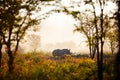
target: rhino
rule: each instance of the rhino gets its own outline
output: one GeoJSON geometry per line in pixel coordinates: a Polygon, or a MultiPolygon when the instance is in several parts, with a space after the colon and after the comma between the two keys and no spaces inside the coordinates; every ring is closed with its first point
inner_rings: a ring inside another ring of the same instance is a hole
{"type": "Polygon", "coordinates": [[[54,50],[53,50],[52,54],[54,58],[57,57],[61,57],[61,58],[65,56],[66,55],[71,55],[72,53],[71,54],[70,49],[56,49],[54,50]]]}

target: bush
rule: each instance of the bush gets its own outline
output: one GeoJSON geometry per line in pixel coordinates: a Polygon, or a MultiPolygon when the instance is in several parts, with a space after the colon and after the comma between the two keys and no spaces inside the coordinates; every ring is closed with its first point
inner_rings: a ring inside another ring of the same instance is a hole
{"type": "MultiPolygon", "coordinates": [[[[28,53],[30,54],[20,54],[16,56],[14,64],[15,68],[13,73],[11,74],[10,75],[7,71],[8,69],[7,64],[7,60],[4,60],[8,56],[4,56],[3,59],[3,63],[4,62],[1,68],[0,69],[0,79],[5,80],[96,80],[97,78],[97,69],[96,62],[93,60],[89,58],[81,58],[71,57],[67,57],[61,60],[56,60],[52,59],[50,55],[42,54],[40,53],[32,54],[28,53]]],[[[104,64],[104,80],[107,80],[108,78],[106,76],[114,78],[114,72],[113,74],[114,69],[114,65],[111,65],[111,62],[107,62],[105,63],[104,64]]]]}

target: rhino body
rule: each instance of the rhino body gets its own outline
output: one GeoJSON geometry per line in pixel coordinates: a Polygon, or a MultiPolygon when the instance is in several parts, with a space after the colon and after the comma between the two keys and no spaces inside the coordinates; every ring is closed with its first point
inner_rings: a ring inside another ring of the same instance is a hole
{"type": "Polygon", "coordinates": [[[52,52],[52,53],[54,57],[65,57],[63,56],[68,55],[72,54],[69,49],[57,49],[52,52]]]}

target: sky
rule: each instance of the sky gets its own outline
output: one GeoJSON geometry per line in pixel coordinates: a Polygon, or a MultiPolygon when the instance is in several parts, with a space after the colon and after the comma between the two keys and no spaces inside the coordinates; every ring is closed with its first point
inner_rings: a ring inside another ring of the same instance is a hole
{"type": "Polygon", "coordinates": [[[79,52],[82,46],[83,49],[83,47],[86,48],[86,45],[84,45],[85,38],[84,37],[86,36],[79,34],[81,33],[75,32],[72,31],[76,28],[74,26],[75,20],[71,17],[73,16],[69,16],[63,13],[56,13],[50,16],[50,17],[43,21],[42,20],[40,27],[42,28],[40,28],[41,44],[41,49],[45,51],[51,51],[55,49],[61,49],[66,48],[71,49],[72,52],[79,52]]]}
{"type": "MultiPolygon", "coordinates": [[[[41,50],[50,52],[54,50],[55,49],[61,49],[66,48],[71,49],[72,53],[73,52],[85,53],[89,51],[88,47],[85,42],[86,41],[86,37],[82,34],[77,32],[73,32],[73,31],[75,28],[74,24],[75,22],[75,21],[72,16],[69,16],[63,13],[55,13],[53,14],[45,20],[41,22],[40,27],[40,31],[41,43],[40,48],[41,50]]],[[[108,6],[105,7],[104,13],[110,13],[110,10],[115,8],[116,7],[114,3],[108,2],[108,6]],[[111,6],[112,4],[112,8],[111,6]]],[[[69,6],[70,0],[62,0],[62,4],[65,6],[69,6]]],[[[86,7],[91,9],[91,7],[87,5],[88,6],[83,6],[80,8],[78,9],[84,11],[86,7]]],[[[96,9],[98,16],[100,12],[99,13],[100,9],[98,8],[96,8],[96,9]]],[[[77,0],[75,1],[80,1],[78,0],[77,0]]],[[[98,6],[97,4],[96,6],[98,6]]],[[[45,7],[44,9],[46,9],[45,7]]]]}
{"type": "MultiPolygon", "coordinates": [[[[40,29],[37,33],[40,37],[40,42],[39,44],[38,51],[51,52],[55,49],[62,49],[64,48],[71,49],[71,52],[84,53],[88,52],[89,50],[87,46],[86,45],[85,40],[86,42],[86,37],[82,34],[78,32],[73,32],[74,28],[75,29],[74,25],[75,21],[72,16],[64,14],[65,13],[54,13],[52,14],[47,18],[46,19],[41,21],[40,26],[39,24],[40,29]]],[[[114,10],[115,6],[116,5],[113,5],[113,4],[109,2],[108,4],[110,4],[110,7],[109,6],[105,7],[105,13],[109,13],[109,11],[113,8],[114,10]],[[113,6],[111,7],[112,4],[113,6]]],[[[44,11],[41,13],[44,13],[54,8],[55,7],[42,7],[42,11],[44,11]]],[[[69,6],[70,0],[62,0],[62,4],[66,6],[69,6]]],[[[88,6],[83,6],[79,9],[81,10],[85,10],[85,8],[91,8],[91,7],[87,5],[88,6]]],[[[95,9],[97,10],[97,14],[99,15],[99,8],[95,9]]],[[[38,13],[34,16],[32,17],[36,17],[42,12],[38,13]]],[[[75,1],[80,1],[78,0],[77,0],[75,1]]]]}

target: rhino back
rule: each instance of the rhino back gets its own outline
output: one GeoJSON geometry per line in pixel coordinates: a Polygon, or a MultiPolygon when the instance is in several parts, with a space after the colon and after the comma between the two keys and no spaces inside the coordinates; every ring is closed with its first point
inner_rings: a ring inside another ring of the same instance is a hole
{"type": "Polygon", "coordinates": [[[69,49],[65,49],[59,50],[61,49],[57,49],[52,52],[53,56],[62,56],[67,54],[71,54],[69,49]]]}

